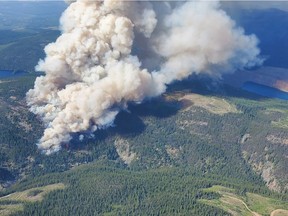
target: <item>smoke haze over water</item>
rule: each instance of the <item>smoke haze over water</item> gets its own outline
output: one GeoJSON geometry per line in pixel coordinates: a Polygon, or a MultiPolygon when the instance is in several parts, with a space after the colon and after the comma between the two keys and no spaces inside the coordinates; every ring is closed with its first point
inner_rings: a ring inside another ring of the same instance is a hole
{"type": "Polygon", "coordinates": [[[89,1],[79,0],[70,4],[60,19],[62,35],[53,43],[49,44],[45,47],[46,58],[38,63],[36,70],[45,72],[45,76],[37,77],[34,88],[27,92],[27,101],[31,111],[42,118],[46,128],[37,146],[46,153],[50,154],[59,150],[62,144],[71,141],[71,133],[85,131],[92,131],[110,126],[118,112],[126,107],[128,102],[141,103],[144,99],[158,96],[165,92],[166,86],[176,80],[182,80],[194,73],[205,73],[215,77],[220,77],[225,73],[231,73],[237,69],[261,64],[262,60],[258,56],[260,51],[257,47],[258,41],[254,35],[246,36],[244,30],[237,26],[220,7],[220,3],[216,1],[204,2],[199,1],[175,2],[121,1],[117,0],[89,1]]]}

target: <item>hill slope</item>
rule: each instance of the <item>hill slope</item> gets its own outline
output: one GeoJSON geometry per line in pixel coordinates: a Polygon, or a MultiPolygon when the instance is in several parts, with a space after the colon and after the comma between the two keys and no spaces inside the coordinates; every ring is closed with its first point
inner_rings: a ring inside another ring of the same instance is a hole
{"type": "Polygon", "coordinates": [[[272,190],[281,191],[287,190],[287,128],[287,102],[278,100],[261,98],[223,85],[221,91],[210,91],[198,81],[189,81],[173,85],[163,97],[137,105],[131,104],[128,108],[131,112],[121,112],[116,119],[114,127],[91,134],[83,133],[74,134],[72,142],[65,144],[59,153],[49,156],[42,155],[37,149],[35,144],[43,131],[40,121],[29,112],[24,102],[24,92],[32,86],[35,75],[4,79],[0,82],[1,120],[1,169],[5,175],[1,175],[1,183],[6,188],[16,178],[20,183],[3,191],[3,195],[17,191],[60,182],[72,186],[62,192],[53,192],[40,203],[26,203],[23,215],[46,215],[49,204],[55,207],[54,215],[64,215],[78,206],[79,214],[90,209],[80,207],[99,203],[98,214],[128,214],[128,209],[122,207],[131,201],[132,214],[139,214],[148,208],[151,214],[163,212],[169,215],[176,209],[178,214],[210,215],[217,212],[221,215],[228,215],[222,210],[208,207],[196,201],[202,197],[200,189],[218,184],[234,188],[239,191],[247,191],[286,200],[286,195],[279,195],[268,191],[265,184],[272,190]],[[77,202],[66,200],[62,197],[84,196],[77,202]],[[93,198],[90,204],[85,204],[86,197],[93,196],[100,193],[97,199],[93,198]],[[181,205],[166,205],[172,200],[184,201],[181,205]],[[140,198],[138,205],[135,198],[141,195],[144,189],[147,196],[140,198]],[[103,161],[94,165],[78,166],[93,161],[103,161]],[[183,190],[191,190],[191,199],[188,199],[183,190]],[[80,135],[84,136],[83,142],[78,139],[80,135]],[[77,167],[67,172],[62,171],[77,167]],[[92,194],[91,187],[96,189],[92,194]],[[65,211],[61,205],[67,206],[65,211]],[[52,200],[58,200],[56,205],[52,200]],[[174,194],[170,198],[167,194],[174,194]],[[167,175],[167,184],[164,176],[167,175]],[[157,203],[160,207],[153,206],[157,203]],[[185,177],[189,183],[185,183],[185,177]],[[108,204],[103,206],[103,202],[108,204]]]}

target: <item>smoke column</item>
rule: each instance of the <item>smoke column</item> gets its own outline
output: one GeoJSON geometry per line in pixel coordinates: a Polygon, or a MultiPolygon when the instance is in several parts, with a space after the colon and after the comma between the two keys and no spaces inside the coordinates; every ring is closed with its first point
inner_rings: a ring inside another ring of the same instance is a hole
{"type": "Polygon", "coordinates": [[[218,78],[224,73],[230,73],[238,69],[261,64],[262,60],[258,56],[257,39],[254,35],[246,36],[243,29],[239,28],[220,7],[219,2],[203,2],[199,1],[185,2],[146,2],[110,0],[98,1],[89,1],[79,0],[71,3],[62,16],[60,21],[62,34],[54,43],[48,44],[45,48],[46,58],[38,63],[36,70],[45,72],[45,76],[37,77],[34,88],[27,92],[27,101],[31,111],[41,117],[46,128],[42,137],[37,145],[45,154],[50,154],[59,150],[62,144],[71,141],[71,133],[85,131],[93,131],[110,126],[118,112],[126,107],[128,102],[140,103],[146,98],[159,96],[166,90],[166,86],[176,80],[183,80],[193,73],[206,73],[218,78]],[[149,64],[149,60],[138,57],[132,53],[132,48],[148,53],[152,53],[159,68],[149,72],[140,62],[144,61],[149,64]]]}

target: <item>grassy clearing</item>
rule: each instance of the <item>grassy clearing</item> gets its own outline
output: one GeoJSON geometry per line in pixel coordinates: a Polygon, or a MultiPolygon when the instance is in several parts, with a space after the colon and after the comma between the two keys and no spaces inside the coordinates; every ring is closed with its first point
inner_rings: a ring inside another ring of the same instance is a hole
{"type": "Polygon", "coordinates": [[[247,198],[247,205],[251,206],[251,208],[255,211],[260,213],[261,214],[266,215],[272,212],[277,209],[281,209],[281,208],[285,209],[286,206],[287,210],[288,210],[288,205],[278,200],[261,196],[257,194],[249,193],[246,194],[247,198]]]}
{"type": "Polygon", "coordinates": [[[282,109],[280,108],[269,108],[266,110],[265,111],[266,114],[278,113],[282,114],[282,118],[277,121],[272,121],[272,125],[275,127],[286,129],[288,129],[288,112],[287,107],[286,107],[282,109]]]}
{"type": "Polygon", "coordinates": [[[3,216],[8,216],[19,211],[22,211],[24,207],[23,208],[23,204],[12,204],[8,205],[0,205],[0,215],[3,216]]]}
{"type": "Polygon", "coordinates": [[[204,109],[214,114],[223,115],[229,113],[238,113],[238,111],[235,105],[228,103],[225,99],[213,97],[208,97],[196,94],[188,94],[190,95],[185,95],[182,99],[186,100],[190,100],[193,104],[194,106],[203,108],[204,109]]]}
{"type": "Polygon", "coordinates": [[[228,100],[234,104],[237,104],[253,108],[264,108],[264,113],[266,114],[279,113],[283,115],[279,120],[271,122],[273,127],[281,128],[284,129],[288,129],[288,118],[287,101],[284,100],[272,99],[252,100],[240,98],[232,98],[228,100]]]}
{"type": "Polygon", "coordinates": [[[210,188],[205,189],[202,191],[209,192],[215,192],[221,195],[221,199],[216,199],[210,200],[204,199],[198,200],[201,202],[213,206],[220,208],[236,216],[256,216],[265,215],[270,216],[268,215],[275,216],[288,215],[288,208],[287,203],[275,199],[269,198],[252,193],[248,193],[244,196],[237,195],[234,189],[232,189],[216,185],[210,188]]]}
{"type": "Polygon", "coordinates": [[[24,203],[27,202],[31,202],[42,201],[45,195],[51,192],[51,191],[63,189],[66,187],[63,183],[59,183],[57,184],[53,184],[41,187],[32,188],[24,191],[18,192],[13,193],[0,198],[0,215],[3,216],[9,215],[14,213],[18,211],[22,211],[24,207],[24,203]]]}
{"type": "Polygon", "coordinates": [[[185,94],[177,93],[177,92],[171,95],[166,95],[167,100],[172,99],[184,102],[187,105],[185,110],[189,110],[193,106],[202,108],[213,114],[222,115],[229,113],[239,113],[239,112],[234,104],[231,104],[224,99],[223,98],[213,97],[204,96],[202,95],[189,93],[185,94]]]}
{"type": "Polygon", "coordinates": [[[278,112],[283,114],[283,118],[282,118],[277,121],[273,121],[272,124],[275,127],[283,128],[284,129],[288,129],[288,111],[286,108],[285,110],[283,109],[284,110],[278,109],[270,109],[267,111],[272,112],[278,112]]]}
{"type": "Polygon", "coordinates": [[[65,187],[65,185],[61,183],[57,183],[59,184],[54,184],[41,187],[34,188],[30,189],[20,192],[13,193],[6,196],[0,198],[0,202],[3,201],[21,201],[25,202],[34,201],[41,201],[45,195],[52,191],[62,189],[66,188],[65,187]],[[34,197],[33,195],[33,191],[37,191],[40,193],[34,193],[35,195],[34,197]]]}
{"type": "Polygon", "coordinates": [[[279,128],[288,129],[288,117],[279,121],[274,121],[273,120],[272,125],[279,128]]]}

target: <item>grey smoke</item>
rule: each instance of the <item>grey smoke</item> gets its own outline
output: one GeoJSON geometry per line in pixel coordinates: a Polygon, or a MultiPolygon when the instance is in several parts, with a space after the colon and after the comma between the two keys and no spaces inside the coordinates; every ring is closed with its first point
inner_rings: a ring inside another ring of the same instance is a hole
{"type": "Polygon", "coordinates": [[[71,3],[60,19],[62,34],[58,39],[45,47],[46,59],[40,60],[35,70],[45,72],[45,76],[38,77],[35,82],[35,86],[27,94],[27,101],[31,111],[42,118],[46,128],[37,146],[46,153],[50,154],[59,150],[62,144],[70,141],[72,133],[109,127],[120,110],[126,108],[128,102],[141,103],[144,99],[158,96],[165,92],[166,86],[176,80],[182,80],[194,73],[206,73],[215,77],[220,77],[225,73],[231,73],[237,69],[261,64],[262,60],[258,56],[260,51],[257,47],[258,41],[254,35],[246,36],[244,30],[237,26],[221,8],[218,1],[206,2],[198,1],[175,3],[165,2],[161,3],[111,0],[97,1],[79,0],[71,3]],[[144,66],[149,65],[149,55],[144,59],[131,54],[132,46],[139,48],[140,52],[144,43],[143,51],[155,55],[155,64],[161,65],[159,70],[149,71],[144,66]],[[142,60],[146,62],[143,67],[142,60]]]}

